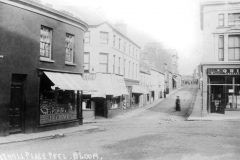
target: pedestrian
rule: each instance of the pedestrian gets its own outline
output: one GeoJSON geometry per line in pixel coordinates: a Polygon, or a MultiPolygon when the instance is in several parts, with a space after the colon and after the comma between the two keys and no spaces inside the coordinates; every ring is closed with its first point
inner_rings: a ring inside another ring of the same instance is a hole
{"type": "Polygon", "coordinates": [[[181,111],[180,102],[179,96],[177,96],[176,103],[176,111],[181,111]]]}

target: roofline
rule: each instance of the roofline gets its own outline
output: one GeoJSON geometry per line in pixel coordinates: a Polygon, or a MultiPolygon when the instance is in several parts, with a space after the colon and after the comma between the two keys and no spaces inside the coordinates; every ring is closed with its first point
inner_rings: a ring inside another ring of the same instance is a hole
{"type": "Polygon", "coordinates": [[[125,35],[119,31],[112,25],[111,24],[110,22],[106,21],[105,21],[101,23],[96,25],[89,25],[90,28],[94,28],[100,26],[104,24],[108,24],[111,28],[122,36],[124,37],[139,48],[140,49],[142,48],[138,45],[125,35]]]}
{"type": "Polygon", "coordinates": [[[33,2],[34,1],[22,0],[0,0],[0,3],[4,3],[10,5],[23,9],[36,13],[42,15],[49,17],[53,19],[61,21],[69,24],[79,28],[85,31],[87,30],[89,26],[88,25],[87,23],[78,18],[72,17],[74,16],[70,16],[64,13],[48,7],[39,3],[33,2]]]}
{"type": "Polygon", "coordinates": [[[213,2],[201,2],[200,5],[200,29],[203,30],[203,7],[213,5],[219,5],[234,4],[240,4],[240,0],[239,2],[229,1],[215,1],[217,2],[211,1],[213,2]]]}

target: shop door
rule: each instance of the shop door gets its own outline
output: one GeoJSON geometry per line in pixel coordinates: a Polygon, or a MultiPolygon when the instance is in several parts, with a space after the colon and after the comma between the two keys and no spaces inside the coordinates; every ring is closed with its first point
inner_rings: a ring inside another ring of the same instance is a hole
{"type": "Polygon", "coordinates": [[[9,129],[10,134],[13,133],[17,133],[22,131],[21,126],[22,119],[21,115],[22,109],[22,86],[11,86],[11,94],[10,111],[9,115],[10,120],[9,129]]]}
{"type": "Polygon", "coordinates": [[[211,109],[211,113],[224,113],[225,106],[224,95],[224,86],[220,85],[213,85],[209,88],[211,88],[211,93],[210,91],[211,95],[210,102],[211,106],[210,111],[211,109]]]}

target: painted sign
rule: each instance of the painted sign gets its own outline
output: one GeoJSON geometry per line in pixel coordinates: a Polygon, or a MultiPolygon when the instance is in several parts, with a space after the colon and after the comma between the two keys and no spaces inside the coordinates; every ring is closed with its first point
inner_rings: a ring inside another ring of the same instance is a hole
{"type": "Polygon", "coordinates": [[[69,120],[72,120],[77,119],[77,113],[71,112],[73,113],[62,113],[54,114],[40,115],[40,124],[45,124],[49,123],[58,122],[69,120]]]}
{"type": "Polygon", "coordinates": [[[207,74],[210,75],[240,75],[240,69],[238,68],[230,68],[232,69],[228,68],[224,68],[216,69],[218,68],[214,68],[212,69],[207,69],[207,74]]]}

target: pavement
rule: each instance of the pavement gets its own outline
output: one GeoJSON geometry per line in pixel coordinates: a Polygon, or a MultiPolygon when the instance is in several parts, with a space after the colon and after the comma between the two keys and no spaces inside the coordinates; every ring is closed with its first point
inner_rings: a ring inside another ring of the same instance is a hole
{"type": "MultiPolygon", "coordinates": [[[[49,131],[40,132],[36,133],[24,134],[14,134],[4,137],[0,137],[0,145],[3,144],[15,143],[20,142],[30,141],[34,140],[49,139],[57,138],[72,134],[72,133],[88,131],[94,130],[98,130],[100,128],[97,126],[87,125],[85,124],[92,123],[98,123],[111,122],[124,120],[128,118],[136,116],[140,114],[150,108],[155,106],[157,104],[164,100],[164,98],[160,98],[162,99],[158,99],[149,104],[142,107],[137,108],[124,113],[124,114],[119,115],[112,118],[106,119],[108,118],[95,119],[88,121],[84,121],[84,124],[76,127],[72,127],[68,128],[60,129],[49,131]]],[[[166,98],[172,94],[178,91],[181,88],[174,90],[168,94],[167,93],[166,98]]]]}
{"type": "Polygon", "coordinates": [[[232,121],[239,121],[240,119],[240,114],[235,115],[231,114],[230,115],[224,114],[211,113],[203,114],[202,111],[202,101],[201,90],[199,89],[196,96],[195,100],[192,104],[192,109],[190,109],[190,111],[189,115],[191,115],[186,119],[189,121],[213,121],[217,120],[232,121]]]}

